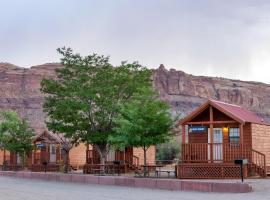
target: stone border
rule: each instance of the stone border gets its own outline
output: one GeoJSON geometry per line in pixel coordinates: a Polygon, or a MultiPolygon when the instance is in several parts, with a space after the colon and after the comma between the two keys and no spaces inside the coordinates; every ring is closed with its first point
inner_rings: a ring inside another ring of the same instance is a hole
{"type": "Polygon", "coordinates": [[[190,191],[207,192],[230,193],[244,193],[251,192],[252,188],[249,184],[245,183],[228,183],[216,182],[192,181],[176,179],[167,179],[145,178],[138,178],[119,176],[96,176],[92,175],[72,174],[53,173],[35,172],[26,172],[0,171],[0,176],[6,176],[20,178],[35,179],[39,179],[49,181],[69,182],[73,183],[92,184],[123,186],[138,188],[162,189],[166,190],[179,191],[190,191]]]}

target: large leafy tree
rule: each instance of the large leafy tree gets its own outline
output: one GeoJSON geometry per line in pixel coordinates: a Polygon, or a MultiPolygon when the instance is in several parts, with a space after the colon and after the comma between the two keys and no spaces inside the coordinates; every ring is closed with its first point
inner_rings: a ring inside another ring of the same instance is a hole
{"type": "Polygon", "coordinates": [[[30,153],[33,147],[32,145],[32,141],[34,134],[34,130],[30,128],[26,120],[20,118],[16,112],[12,111],[5,111],[0,113],[0,137],[1,147],[6,150],[13,152],[19,155],[21,159],[21,162],[23,166],[24,167],[27,155],[30,153]]]}
{"type": "Polygon", "coordinates": [[[62,48],[57,51],[63,56],[61,60],[63,67],[57,70],[57,79],[44,79],[41,84],[42,90],[46,95],[44,106],[44,110],[48,115],[47,125],[49,129],[55,132],[62,133],[74,143],[85,142],[94,145],[100,154],[101,158],[101,163],[104,164],[110,145],[108,141],[109,136],[116,134],[114,130],[115,126],[114,120],[119,114],[121,105],[131,100],[135,93],[139,93],[139,88],[144,87],[149,87],[151,84],[151,71],[135,62],[130,64],[123,62],[120,66],[114,67],[110,64],[108,57],[101,56],[94,54],[84,57],[78,54],[74,54],[70,48],[62,48]]]}
{"type": "Polygon", "coordinates": [[[170,113],[168,104],[160,100],[158,96],[151,87],[141,88],[141,92],[134,96],[133,100],[125,103],[122,107],[120,113],[115,120],[116,127],[114,128],[117,134],[110,138],[110,142],[119,148],[129,146],[142,147],[144,154],[144,165],[147,166],[147,151],[150,146],[166,142],[171,136],[171,131],[173,127],[173,120],[170,113]]]}

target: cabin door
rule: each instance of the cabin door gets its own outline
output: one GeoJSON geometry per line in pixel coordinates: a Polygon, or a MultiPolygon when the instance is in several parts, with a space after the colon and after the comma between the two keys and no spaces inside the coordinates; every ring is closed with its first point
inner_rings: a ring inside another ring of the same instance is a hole
{"type": "MultiPolygon", "coordinates": [[[[222,128],[214,128],[213,131],[213,149],[212,147],[213,155],[213,161],[216,162],[221,162],[223,158],[223,145],[222,147],[223,141],[222,128]]],[[[208,159],[209,161],[211,157],[210,150],[211,152],[211,147],[212,146],[208,145],[208,159]]],[[[208,129],[208,141],[209,145],[211,143],[210,138],[210,129],[208,129]]]]}
{"type": "Polygon", "coordinates": [[[50,161],[49,159],[50,163],[55,163],[56,161],[56,148],[55,144],[50,144],[50,159],[49,157],[50,161]]]}

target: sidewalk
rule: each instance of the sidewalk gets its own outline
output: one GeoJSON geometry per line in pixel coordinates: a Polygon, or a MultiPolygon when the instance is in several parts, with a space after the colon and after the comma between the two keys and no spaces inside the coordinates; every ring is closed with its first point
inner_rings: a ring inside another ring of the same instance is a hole
{"type": "Polygon", "coordinates": [[[75,183],[88,184],[104,185],[123,186],[134,188],[141,188],[158,189],[180,191],[189,191],[208,192],[231,193],[246,193],[252,191],[251,185],[247,183],[233,182],[217,181],[219,180],[211,181],[190,180],[170,179],[142,178],[138,178],[121,176],[96,176],[92,175],[72,174],[53,173],[35,172],[22,172],[0,171],[0,176],[6,176],[20,178],[33,179],[37,179],[49,181],[54,181],[75,183]]]}

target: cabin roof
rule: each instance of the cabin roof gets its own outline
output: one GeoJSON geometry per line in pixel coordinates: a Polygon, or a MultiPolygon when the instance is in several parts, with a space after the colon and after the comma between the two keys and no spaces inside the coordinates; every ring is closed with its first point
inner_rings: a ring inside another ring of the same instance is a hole
{"type": "Polygon", "coordinates": [[[191,120],[203,111],[210,106],[210,105],[227,115],[240,123],[245,123],[247,122],[259,124],[270,125],[266,123],[265,124],[264,120],[252,112],[240,106],[223,102],[209,99],[209,100],[200,106],[192,112],[179,123],[183,124],[191,120]]]}
{"type": "Polygon", "coordinates": [[[57,134],[55,134],[47,130],[44,130],[44,131],[37,135],[33,137],[33,141],[38,141],[36,140],[47,138],[47,140],[52,141],[54,141],[58,143],[61,143],[61,136],[57,134]]]}

